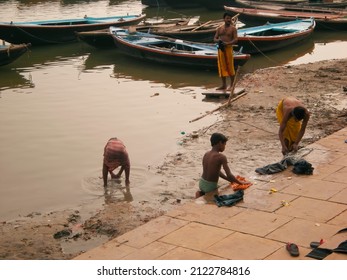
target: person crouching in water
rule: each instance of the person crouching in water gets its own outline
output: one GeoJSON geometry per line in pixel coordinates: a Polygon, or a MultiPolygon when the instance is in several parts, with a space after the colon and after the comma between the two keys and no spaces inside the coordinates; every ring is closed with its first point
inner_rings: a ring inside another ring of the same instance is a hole
{"type": "Polygon", "coordinates": [[[130,178],[130,162],[129,158],[128,153],[125,146],[122,141],[115,137],[110,139],[109,139],[107,143],[104,148],[103,168],[102,171],[104,186],[105,188],[107,185],[107,181],[108,173],[110,173],[112,179],[117,179],[121,177],[121,175],[125,170],[125,183],[127,187],[130,185],[129,176],[130,178]],[[114,175],[113,171],[119,167],[121,167],[118,173],[114,175]]]}
{"type": "Polygon", "coordinates": [[[196,193],[196,198],[197,198],[209,192],[214,191],[218,189],[218,181],[220,177],[230,182],[230,183],[235,182],[238,184],[249,184],[249,182],[242,182],[237,179],[231,172],[228,164],[226,156],[221,153],[225,150],[226,143],[228,140],[226,136],[220,133],[212,133],[210,140],[212,149],[204,154],[202,162],[203,168],[203,172],[199,182],[199,189],[196,193]],[[224,174],[221,170],[223,166],[224,174]]]}

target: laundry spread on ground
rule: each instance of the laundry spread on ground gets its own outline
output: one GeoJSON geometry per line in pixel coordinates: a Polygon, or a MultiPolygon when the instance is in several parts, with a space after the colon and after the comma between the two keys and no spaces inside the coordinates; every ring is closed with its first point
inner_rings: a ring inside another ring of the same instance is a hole
{"type": "Polygon", "coordinates": [[[294,165],[293,170],[292,168],[293,173],[297,174],[312,175],[313,173],[314,167],[313,169],[312,164],[303,159],[300,160],[294,163],[294,165]]]}
{"type": "MultiPolygon", "coordinates": [[[[229,187],[230,186],[234,191],[247,189],[249,187],[253,184],[252,183],[246,184],[239,184],[235,182],[231,183],[230,183],[229,187]]],[[[237,180],[242,181],[247,181],[244,177],[237,175],[236,178],[237,180]]]]}
{"type": "Polygon", "coordinates": [[[232,206],[243,199],[244,193],[244,191],[243,190],[239,190],[235,192],[235,193],[227,195],[219,195],[221,196],[216,195],[214,196],[214,200],[216,204],[218,207],[225,206],[232,206]]]}
{"type": "Polygon", "coordinates": [[[301,174],[310,175],[312,174],[314,169],[311,164],[302,157],[310,153],[313,149],[301,149],[300,152],[296,153],[290,153],[283,158],[280,162],[273,163],[256,169],[255,172],[262,175],[266,175],[278,173],[283,171],[289,167],[287,166],[294,166],[292,171],[296,174],[301,174]]]}

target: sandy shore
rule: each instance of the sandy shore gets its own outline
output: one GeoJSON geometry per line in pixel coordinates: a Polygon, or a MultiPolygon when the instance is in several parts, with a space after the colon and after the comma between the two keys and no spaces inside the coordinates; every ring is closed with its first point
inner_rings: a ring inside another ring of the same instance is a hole
{"type": "MultiPolygon", "coordinates": [[[[255,168],[281,160],[281,150],[277,135],[278,127],[274,111],[279,100],[285,96],[296,96],[306,104],[312,115],[301,145],[305,146],[346,126],[347,122],[347,59],[326,61],[289,67],[280,67],[264,69],[241,76],[237,86],[245,88],[247,95],[234,102],[231,106],[217,112],[221,115],[221,121],[199,131],[196,139],[187,134],[178,153],[167,155],[163,165],[157,167],[156,174],[165,189],[153,197],[153,201],[142,201],[138,203],[109,201],[97,211],[90,210],[86,204],[78,208],[48,213],[31,213],[22,219],[1,222],[0,259],[70,259],[82,252],[99,245],[108,240],[126,232],[173,208],[194,198],[201,167],[201,158],[204,152],[210,148],[209,137],[212,132],[224,132],[229,138],[225,153],[229,160],[233,173],[241,175],[252,181],[255,168]]],[[[225,99],[218,99],[213,101],[223,103],[225,99]]]]}

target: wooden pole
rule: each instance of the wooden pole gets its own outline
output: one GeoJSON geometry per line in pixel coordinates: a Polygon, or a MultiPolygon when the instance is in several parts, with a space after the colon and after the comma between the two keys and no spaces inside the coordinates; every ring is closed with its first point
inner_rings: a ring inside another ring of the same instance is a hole
{"type": "Polygon", "coordinates": [[[243,93],[233,98],[227,102],[224,103],[220,106],[211,111],[190,121],[189,121],[190,123],[198,120],[201,119],[206,116],[212,114],[212,113],[217,111],[222,108],[230,105],[231,103],[244,96],[248,93],[246,92],[243,93]]]}
{"type": "Polygon", "coordinates": [[[237,97],[232,98],[233,96],[235,87],[238,74],[241,68],[241,66],[238,66],[237,70],[234,77],[232,88],[231,88],[229,97],[227,102],[224,103],[220,106],[211,111],[188,122],[190,122],[190,123],[198,120],[212,113],[217,111],[222,108],[226,106],[228,106],[233,102],[247,94],[246,92],[236,96],[237,97]]]}
{"type": "Polygon", "coordinates": [[[202,27],[207,25],[213,21],[211,20],[209,21],[208,21],[204,23],[201,25],[200,25],[197,27],[191,30],[192,31],[196,31],[196,30],[201,28],[202,27]]]}
{"type": "Polygon", "coordinates": [[[235,87],[238,74],[241,68],[241,66],[238,66],[238,67],[234,76],[232,87],[230,90],[230,94],[228,99],[228,103],[229,105],[234,94],[235,87]]]}

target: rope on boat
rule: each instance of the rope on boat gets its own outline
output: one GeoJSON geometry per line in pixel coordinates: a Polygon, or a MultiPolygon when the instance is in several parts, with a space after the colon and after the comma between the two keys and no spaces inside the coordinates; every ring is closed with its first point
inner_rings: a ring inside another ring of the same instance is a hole
{"type": "Polygon", "coordinates": [[[52,43],[56,44],[61,43],[66,43],[68,42],[53,41],[47,40],[36,36],[30,33],[19,27],[14,24],[12,25],[14,26],[21,31],[31,37],[35,39],[37,39],[44,42],[48,43],[52,43]]]}
{"type": "Polygon", "coordinates": [[[277,64],[280,63],[275,60],[271,58],[262,52],[253,42],[250,38],[247,38],[247,39],[258,52],[270,61],[277,64]]]}

